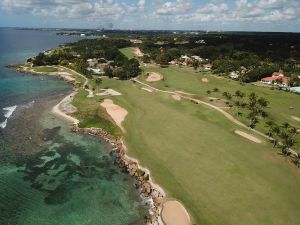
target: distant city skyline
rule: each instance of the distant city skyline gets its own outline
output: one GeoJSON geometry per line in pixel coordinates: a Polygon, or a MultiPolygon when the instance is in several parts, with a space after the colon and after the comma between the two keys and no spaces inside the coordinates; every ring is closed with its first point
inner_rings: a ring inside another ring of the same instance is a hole
{"type": "Polygon", "coordinates": [[[39,27],[50,28],[87,28],[92,29],[103,28],[124,29],[190,30],[211,30],[234,31],[259,31],[300,32],[300,0],[0,0],[0,27],[30,27],[35,28],[39,27]]]}

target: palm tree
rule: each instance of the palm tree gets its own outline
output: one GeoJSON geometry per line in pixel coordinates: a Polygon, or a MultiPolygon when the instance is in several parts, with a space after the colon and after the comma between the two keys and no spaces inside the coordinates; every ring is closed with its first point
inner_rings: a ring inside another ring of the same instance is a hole
{"type": "Polygon", "coordinates": [[[295,157],[295,158],[294,162],[297,167],[299,168],[300,166],[300,153],[298,152],[295,157]]]}
{"type": "Polygon", "coordinates": [[[242,116],[243,114],[243,113],[238,111],[236,115],[238,117],[242,116]]]}
{"type": "Polygon", "coordinates": [[[297,128],[290,126],[289,131],[288,129],[289,132],[292,136],[293,137],[298,134],[298,132],[297,128]]]}
{"type": "Polygon", "coordinates": [[[278,140],[279,136],[281,132],[280,127],[275,124],[274,126],[273,124],[271,131],[272,129],[273,144],[273,148],[277,145],[279,141],[278,140]]]}
{"type": "Polygon", "coordinates": [[[265,98],[262,97],[258,99],[257,102],[260,107],[260,110],[259,110],[261,114],[261,117],[263,117],[264,113],[265,115],[264,108],[265,108],[267,107],[269,103],[265,98]]]}
{"type": "Polygon", "coordinates": [[[281,132],[280,136],[282,140],[282,153],[286,155],[284,156],[289,156],[287,155],[291,152],[289,150],[296,142],[287,132],[283,131],[284,132],[281,132]]]}
{"type": "Polygon", "coordinates": [[[282,127],[286,129],[288,129],[290,126],[288,122],[284,122],[283,124],[282,122],[282,127]]]}
{"type": "Polygon", "coordinates": [[[267,125],[265,126],[269,128],[268,135],[270,138],[272,135],[272,129],[275,124],[274,121],[270,120],[264,123],[267,125]]]}
{"type": "Polygon", "coordinates": [[[227,92],[223,92],[223,94],[222,94],[226,99],[230,100],[232,97],[232,95],[231,94],[227,92]]]}

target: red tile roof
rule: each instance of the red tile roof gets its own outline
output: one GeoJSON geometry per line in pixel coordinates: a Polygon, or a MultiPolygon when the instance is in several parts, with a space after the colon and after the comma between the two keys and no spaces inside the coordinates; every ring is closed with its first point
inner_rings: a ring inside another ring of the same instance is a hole
{"type": "Polygon", "coordinates": [[[288,85],[289,83],[289,79],[291,78],[284,76],[285,75],[279,72],[274,72],[272,75],[272,77],[267,77],[262,79],[262,81],[277,81],[277,80],[282,82],[283,84],[288,85]]]}

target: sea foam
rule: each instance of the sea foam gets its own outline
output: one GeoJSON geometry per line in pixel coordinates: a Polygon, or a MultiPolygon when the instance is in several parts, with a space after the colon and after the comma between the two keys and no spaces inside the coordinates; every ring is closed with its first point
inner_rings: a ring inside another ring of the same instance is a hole
{"type": "Polygon", "coordinates": [[[0,123],[0,128],[4,129],[6,127],[7,123],[7,118],[6,120],[0,123]]]}
{"type": "Polygon", "coordinates": [[[5,110],[4,115],[5,119],[6,117],[5,121],[1,122],[0,124],[0,128],[4,129],[6,127],[8,119],[9,118],[12,116],[17,107],[16,104],[15,106],[7,107],[3,108],[4,112],[5,110]]]}
{"type": "Polygon", "coordinates": [[[17,106],[16,105],[14,106],[4,108],[2,109],[7,112],[4,113],[4,115],[6,118],[10,118],[15,110],[16,110],[17,106]]]}

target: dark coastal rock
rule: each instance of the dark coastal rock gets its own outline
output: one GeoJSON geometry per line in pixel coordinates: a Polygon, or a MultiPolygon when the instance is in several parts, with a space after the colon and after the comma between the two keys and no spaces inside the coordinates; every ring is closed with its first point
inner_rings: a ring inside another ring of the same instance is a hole
{"type": "Polygon", "coordinates": [[[122,172],[127,173],[131,176],[135,178],[134,186],[140,190],[142,196],[148,199],[152,204],[147,204],[149,207],[148,215],[145,215],[145,223],[151,225],[159,224],[160,219],[160,213],[162,208],[162,204],[164,196],[158,189],[154,187],[153,183],[150,181],[150,177],[148,173],[141,168],[137,162],[127,157],[125,147],[121,139],[117,138],[100,128],[79,128],[76,124],[71,127],[72,131],[77,133],[86,134],[93,136],[97,136],[102,138],[111,144],[112,148],[112,153],[116,158],[114,163],[120,168],[122,172]]]}

